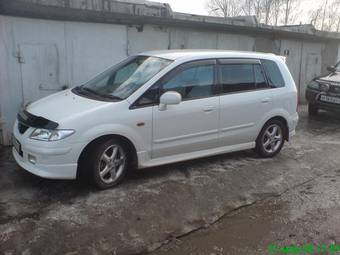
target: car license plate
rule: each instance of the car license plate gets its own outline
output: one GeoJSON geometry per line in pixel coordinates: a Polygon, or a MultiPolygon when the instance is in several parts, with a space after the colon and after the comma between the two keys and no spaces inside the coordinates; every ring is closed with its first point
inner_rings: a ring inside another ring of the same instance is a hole
{"type": "Polygon", "coordinates": [[[18,153],[18,154],[22,156],[22,151],[20,142],[14,137],[13,138],[13,145],[15,149],[18,153]]]}
{"type": "Polygon", "coordinates": [[[320,101],[329,103],[340,104],[340,98],[334,97],[323,95],[321,95],[320,100],[320,101]]]}

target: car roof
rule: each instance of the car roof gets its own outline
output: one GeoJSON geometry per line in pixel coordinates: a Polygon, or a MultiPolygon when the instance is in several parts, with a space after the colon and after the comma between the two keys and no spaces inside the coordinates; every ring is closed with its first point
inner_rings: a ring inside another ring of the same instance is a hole
{"type": "Polygon", "coordinates": [[[275,60],[278,56],[271,53],[265,53],[246,51],[239,51],[217,50],[162,50],[158,51],[152,51],[144,52],[137,55],[152,56],[172,60],[176,60],[180,59],[182,60],[189,59],[187,60],[196,59],[219,58],[249,58],[266,59],[270,59],[275,60]]]}

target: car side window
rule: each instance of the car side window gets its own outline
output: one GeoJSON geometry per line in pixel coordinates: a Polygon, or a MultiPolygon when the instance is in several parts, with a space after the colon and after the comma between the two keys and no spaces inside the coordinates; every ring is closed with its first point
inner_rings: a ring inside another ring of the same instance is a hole
{"type": "Polygon", "coordinates": [[[190,63],[189,65],[185,65],[176,70],[161,82],[162,88],[162,94],[167,91],[175,91],[181,94],[183,100],[188,99],[194,99],[208,97],[212,96],[216,94],[214,82],[214,64],[200,64],[190,63]]]}
{"type": "Polygon", "coordinates": [[[254,66],[254,72],[255,76],[256,88],[259,89],[268,88],[268,85],[266,80],[265,75],[261,66],[262,65],[257,64],[255,65],[254,66]]]}
{"type": "Polygon", "coordinates": [[[269,85],[273,88],[280,88],[285,86],[285,83],[279,68],[275,62],[270,60],[261,60],[263,66],[266,73],[269,85]]]}
{"type": "Polygon", "coordinates": [[[254,73],[253,64],[224,64],[219,67],[220,71],[221,91],[222,94],[226,93],[230,93],[243,91],[256,90],[256,85],[254,73]]]}
{"type": "Polygon", "coordinates": [[[159,98],[159,83],[157,83],[154,85],[145,92],[133,105],[133,108],[143,107],[150,106],[154,106],[152,105],[158,104],[159,98]]]}

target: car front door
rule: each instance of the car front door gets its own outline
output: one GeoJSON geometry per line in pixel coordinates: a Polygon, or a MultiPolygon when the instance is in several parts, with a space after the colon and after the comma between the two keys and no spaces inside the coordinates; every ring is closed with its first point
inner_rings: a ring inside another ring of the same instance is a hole
{"type": "Polygon", "coordinates": [[[157,105],[153,106],[153,123],[152,156],[153,159],[200,151],[215,148],[218,142],[219,97],[218,96],[215,82],[216,74],[216,60],[203,60],[201,61],[196,61],[184,64],[176,68],[159,81],[159,96],[168,91],[174,91],[180,93],[182,97],[181,103],[176,105],[168,105],[164,111],[157,105]]]}
{"type": "Polygon", "coordinates": [[[247,148],[247,144],[255,141],[258,134],[259,126],[265,115],[271,110],[272,104],[272,95],[271,90],[267,82],[260,60],[252,59],[223,59],[219,60],[218,71],[219,83],[221,87],[220,108],[219,128],[220,132],[220,146],[235,146],[244,144],[247,148]]]}

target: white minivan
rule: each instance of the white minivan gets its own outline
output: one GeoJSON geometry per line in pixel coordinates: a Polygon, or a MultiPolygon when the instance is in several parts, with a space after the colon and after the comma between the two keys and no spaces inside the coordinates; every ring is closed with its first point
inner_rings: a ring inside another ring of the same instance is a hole
{"type": "Polygon", "coordinates": [[[298,121],[297,106],[297,92],[295,84],[283,58],[272,54],[247,52],[221,51],[178,50],[168,51],[145,52],[127,59],[100,74],[85,84],[41,99],[31,104],[19,113],[13,131],[13,154],[19,166],[34,174],[49,179],[75,179],[84,175],[98,187],[103,189],[111,187],[119,183],[130,169],[151,167],[180,161],[253,148],[263,157],[272,157],[279,153],[284,144],[294,133],[298,121]]]}

